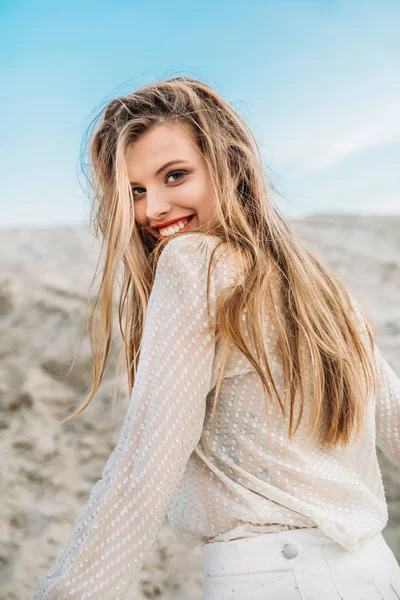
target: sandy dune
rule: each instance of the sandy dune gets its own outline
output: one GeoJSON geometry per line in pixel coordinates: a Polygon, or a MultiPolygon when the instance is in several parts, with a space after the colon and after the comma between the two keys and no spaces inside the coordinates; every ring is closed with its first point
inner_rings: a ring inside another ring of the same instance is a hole
{"type": "MultiPolygon", "coordinates": [[[[96,398],[79,419],[60,427],[58,421],[82,403],[91,375],[91,353],[85,336],[76,365],[67,376],[81,334],[87,289],[94,270],[100,243],[84,228],[57,228],[53,229],[17,229],[0,231],[0,415],[2,467],[0,473],[0,600],[21,600],[29,598],[41,575],[50,565],[66,541],[72,527],[117,440],[128,398],[123,396],[117,418],[110,428],[110,401],[115,381],[112,363],[96,398]]],[[[400,374],[400,217],[370,218],[336,216],[310,219],[293,223],[328,266],[338,273],[373,318],[380,347],[396,372],[400,374]]],[[[202,557],[200,548],[188,549],[180,544],[165,524],[132,593],[132,598],[201,599],[202,557]]],[[[390,520],[384,536],[400,561],[400,470],[379,453],[389,508],[390,520]]]]}

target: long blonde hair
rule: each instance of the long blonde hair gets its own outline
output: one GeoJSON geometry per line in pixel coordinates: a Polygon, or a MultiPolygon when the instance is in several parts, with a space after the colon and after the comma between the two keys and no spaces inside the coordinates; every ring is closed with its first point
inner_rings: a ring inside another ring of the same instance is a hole
{"type": "MultiPolygon", "coordinates": [[[[297,431],[303,412],[305,395],[312,398],[310,433],[317,434],[320,444],[326,448],[347,444],[363,432],[368,396],[377,385],[371,350],[374,344],[371,325],[354,310],[352,299],[339,279],[327,270],[308,249],[270,199],[268,189],[269,182],[263,167],[258,146],[250,129],[233,107],[206,83],[187,77],[177,77],[143,86],[127,96],[114,99],[106,106],[102,121],[96,127],[90,142],[89,159],[93,197],[91,218],[97,237],[101,231],[104,262],[100,287],[90,315],[86,314],[94,364],[92,388],[85,403],[63,422],[78,416],[89,404],[99,388],[109,356],[113,327],[113,298],[118,272],[122,268],[122,283],[119,301],[119,324],[123,342],[122,350],[131,394],[140,355],[141,339],[158,256],[163,246],[146,228],[138,227],[134,217],[134,203],[125,164],[126,151],[143,133],[160,124],[178,124],[188,129],[207,163],[216,197],[215,214],[211,222],[187,233],[200,235],[206,233],[217,237],[220,242],[240,251],[247,267],[244,279],[220,298],[215,319],[217,335],[227,342],[232,342],[248,359],[261,378],[268,401],[277,401],[285,417],[286,406],[276,387],[265,349],[262,316],[265,309],[274,324],[283,364],[283,374],[290,405],[289,438],[297,431]],[[248,343],[242,331],[242,312],[245,308],[248,314],[248,343]],[[294,407],[299,408],[298,420],[294,425],[294,407]],[[306,379],[311,380],[311,388],[306,391],[306,379]]],[[[217,395],[223,374],[223,364],[218,380],[217,395]]]]}

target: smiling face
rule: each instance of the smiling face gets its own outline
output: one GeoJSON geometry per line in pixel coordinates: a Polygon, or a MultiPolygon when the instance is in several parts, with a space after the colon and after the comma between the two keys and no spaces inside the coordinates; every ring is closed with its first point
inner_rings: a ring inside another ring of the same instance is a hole
{"type": "MultiPolygon", "coordinates": [[[[154,127],[149,131],[141,135],[139,139],[129,147],[126,157],[126,165],[134,199],[135,219],[138,225],[147,228],[167,223],[172,220],[194,216],[186,229],[190,229],[204,224],[209,220],[214,202],[214,193],[207,164],[191,138],[189,132],[185,127],[174,124],[162,124],[154,127]]],[[[161,235],[158,228],[149,230],[157,239],[161,235]]],[[[164,229],[164,235],[172,232],[164,229]]]]}

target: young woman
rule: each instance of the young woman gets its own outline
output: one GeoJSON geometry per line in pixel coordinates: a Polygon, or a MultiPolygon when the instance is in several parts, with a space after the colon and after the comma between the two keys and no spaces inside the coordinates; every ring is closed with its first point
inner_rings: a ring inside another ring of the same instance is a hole
{"type": "Polygon", "coordinates": [[[79,415],[94,397],[105,371],[112,332],[113,295],[120,266],[123,274],[119,314],[131,398],[119,440],[81,513],[64,550],[37,586],[34,600],[126,600],[167,514],[177,537],[190,545],[203,545],[205,600],[316,599],[400,599],[400,568],[381,533],[388,516],[375,442],[400,466],[400,381],[375,345],[370,324],[345,286],[310,253],[270,200],[259,151],[250,130],[233,108],[204,82],[180,77],[144,86],[128,96],[110,101],[91,139],[90,155],[97,211],[94,222],[103,239],[104,269],[90,328],[94,357],[94,384],[87,402],[69,418],[79,415]]]}

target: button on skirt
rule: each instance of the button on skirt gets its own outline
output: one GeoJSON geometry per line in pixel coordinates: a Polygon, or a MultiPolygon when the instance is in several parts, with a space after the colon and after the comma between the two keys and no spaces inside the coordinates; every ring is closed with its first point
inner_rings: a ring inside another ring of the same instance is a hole
{"type": "Polygon", "coordinates": [[[367,541],[360,550],[348,551],[328,537],[318,528],[308,528],[259,535],[255,537],[223,542],[203,544],[203,600],[400,600],[400,567],[381,533],[367,541]]]}

